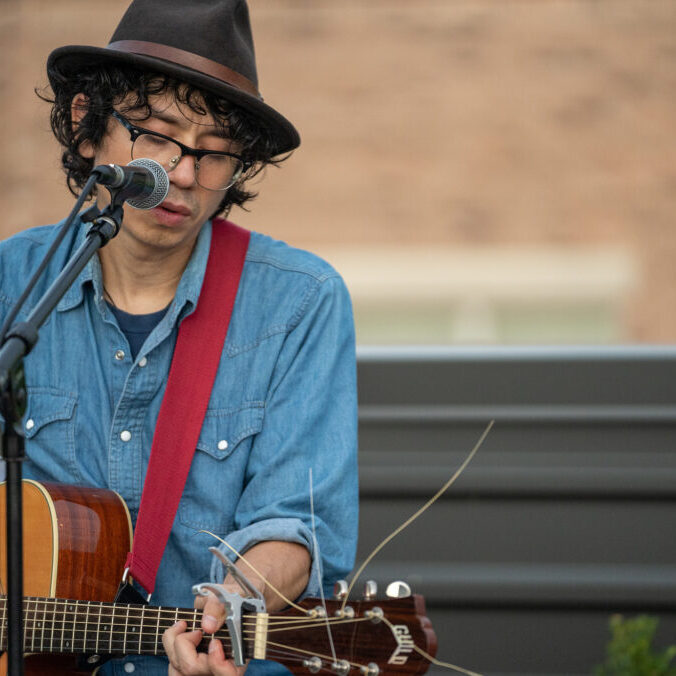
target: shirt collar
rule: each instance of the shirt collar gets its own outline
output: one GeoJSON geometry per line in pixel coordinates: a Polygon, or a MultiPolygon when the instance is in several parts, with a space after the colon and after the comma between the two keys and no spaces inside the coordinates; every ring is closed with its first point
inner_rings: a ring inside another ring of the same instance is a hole
{"type": "MultiPolygon", "coordinates": [[[[97,256],[94,256],[87,264],[66,292],[60,301],[57,306],[57,311],[61,312],[72,309],[81,303],[83,298],[83,288],[85,283],[93,281],[96,278],[94,285],[97,290],[97,296],[102,295],[100,268],[97,256]]],[[[73,227],[78,229],[72,245],[71,254],[73,253],[84,243],[89,225],[81,220],[81,213],[77,220],[74,222],[73,227]]],[[[60,228],[63,222],[57,224],[57,230],[60,228]]]]}
{"type": "MultiPolygon", "coordinates": [[[[178,319],[182,319],[193,311],[198,301],[205,272],[211,243],[211,221],[207,221],[200,231],[193,251],[179,283],[174,300],[168,313],[172,324],[178,319]]],[[[103,304],[103,290],[101,268],[98,256],[93,256],[57,305],[57,311],[65,311],[75,308],[84,300],[84,288],[87,283],[92,283],[97,304],[103,304]]],[[[79,219],[74,226],[79,228],[74,241],[73,252],[85,242],[88,226],[79,219]]]]}

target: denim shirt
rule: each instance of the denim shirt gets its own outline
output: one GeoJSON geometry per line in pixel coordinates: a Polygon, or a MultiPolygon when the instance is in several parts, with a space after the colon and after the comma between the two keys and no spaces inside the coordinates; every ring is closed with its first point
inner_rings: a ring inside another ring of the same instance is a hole
{"type": "MultiPolygon", "coordinates": [[[[222,583],[224,568],[207,550],[218,542],[199,530],[208,530],[224,538],[241,553],[260,541],[281,540],[304,544],[312,554],[312,573],[305,595],[319,595],[320,567],[325,586],[346,575],[353,565],[357,529],[356,378],[353,323],[349,296],[339,275],[321,259],[260,234],[252,233],[232,318],[198,444],[159,571],[151,604],[192,608],[191,585],[209,579],[222,583]],[[311,470],[318,551],[313,547],[309,472],[311,470]]],[[[204,224],[169,309],[132,362],[128,343],[103,298],[100,262],[95,255],[40,330],[39,342],[25,360],[29,406],[23,422],[26,439],[25,478],[110,488],[123,496],[135,525],[158,414],[181,319],[190,314],[198,301],[211,239],[211,223],[204,224]]],[[[0,322],[19,295],[56,234],[56,225],[30,229],[0,243],[0,322]]],[[[26,315],[85,237],[86,226],[78,222],[66,237],[26,306],[26,315]]],[[[131,661],[139,674],[166,674],[167,661],[150,657],[130,657],[108,663],[99,673],[131,674],[131,661]]],[[[247,673],[256,673],[256,662],[247,673]]]]}

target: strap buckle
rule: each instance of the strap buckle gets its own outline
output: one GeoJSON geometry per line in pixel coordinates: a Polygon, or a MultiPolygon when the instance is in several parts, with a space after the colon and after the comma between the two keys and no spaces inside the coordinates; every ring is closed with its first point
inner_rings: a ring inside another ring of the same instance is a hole
{"type": "MultiPolygon", "coordinates": [[[[123,588],[129,588],[134,589],[135,593],[139,595],[142,598],[140,593],[136,589],[132,587],[132,582],[128,582],[130,569],[129,567],[126,567],[123,573],[120,584],[118,592],[123,588]]],[[[152,595],[153,594],[149,592],[145,600],[146,604],[150,602],[152,595]]],[[[133,578],[130,579],[133,580],[133,578]]]]}

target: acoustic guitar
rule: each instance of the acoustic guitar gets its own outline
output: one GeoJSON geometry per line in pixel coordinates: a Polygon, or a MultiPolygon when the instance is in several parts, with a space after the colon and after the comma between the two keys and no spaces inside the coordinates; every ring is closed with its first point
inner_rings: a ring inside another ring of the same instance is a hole
{"type": "MultiPolygon", "coordinates": [[[[27,481],[23,485],[24,515],[24,641],[25,675],[92,673],[84,670],[82,664],[90,664],[94,670],[108,655],[164,655],[161,639],[163,632],[178,620],[185,620],[190,628],[200,628],[201,610],[113,603],[132,537],[131,519],[122,497],[109,490],[27,481]]],[[[243,613],[241,634],[244,656],[276,660],[298,676],[318,673],[345,676],[415,675],[426,672],[429,662],[415,647],[433,656],[436,651],[436,636],[426,615],[423,597],[414,594],[405,598],[350,601],[343,610],[343,601],[327,600],[325,611],[319,599],[306,599],[299,604],[304,610],[292,609],[272,614],[243,613]]],[[[0,597],[0,648],[5,651],[7,642],[5,526],[4,508],[0,522],[0,579],[3,593],[0,597]]],[[[222,640],[227,655],[231,655],[229,634],[225,627],[214,636],[222,640]]],[[[7,676],[6,654],[0,661],[0,676],[7,676]]],[[[0,485],[0,506],[5,504],[5,484],[0,485]]],[[[200,648],[205,651],[211,636],[205,637],[200,648]]]]}

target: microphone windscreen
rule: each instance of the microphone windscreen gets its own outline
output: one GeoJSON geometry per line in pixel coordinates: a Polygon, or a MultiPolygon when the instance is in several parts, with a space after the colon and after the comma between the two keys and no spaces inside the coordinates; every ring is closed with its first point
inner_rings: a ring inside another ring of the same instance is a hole
{"type": "Polygon", "coordinates": [[[161,165],[154,160],[147,158],[140,158],[131,161],[128,166],[136,166],[148,169],[153,175],[155,179],[155,184],[151,193],[146,196],[140,196],[133,198],[127,200],[127,204],[137,209],[152,209],[160,205],[166,199],[169,188],[169,178],[167,173],[161,165]]]}

